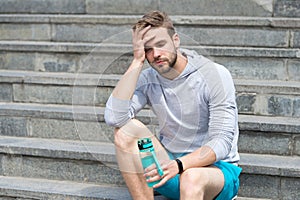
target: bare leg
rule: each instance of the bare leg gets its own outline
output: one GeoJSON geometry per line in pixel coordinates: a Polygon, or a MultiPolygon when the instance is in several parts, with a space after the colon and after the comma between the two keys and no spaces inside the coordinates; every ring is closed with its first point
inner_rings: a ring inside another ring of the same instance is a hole
{"type": "Polygon", "coordinates": [[[224,177],[222,172],[219,168],[212,166],[210,167],[190,168],[183,173],[180,178],[180,191],[181,195],[180,199],[183,200],[210,200],[217,196],[221,191],[224,185],[224,177]]]}
{"type": "Polygon", "coordinates": [[[156,138],[145,125],[136,119],[133,119],[121,128],[115,130],[115,142],[116,152],[118,163],[120,170],[133,199],[140,200],[149,200],[153,199],[153,190],[147,186],[145,179],[143,176],[143,170],[139,156],[138,152],[137,141],[140,138],[148,137],[151,138],[159,161],[167,160],[169,159],[168,155],[162,146],[156,138]]]}

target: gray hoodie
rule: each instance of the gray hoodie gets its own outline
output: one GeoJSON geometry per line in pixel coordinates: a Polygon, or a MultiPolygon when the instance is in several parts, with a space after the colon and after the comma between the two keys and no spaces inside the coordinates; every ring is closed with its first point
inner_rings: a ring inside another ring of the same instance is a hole
{"type": "Polygon", "coordinates": [[[239,162],[239,156],[237,150],[238,132],[238,117],[235,99],[235,90],[232,78],[228,70],[221,65],[217,64],[193,51],[182,49],[180,51],[188,57],[188,63],[185,69],[179,76],[172,80],[167,79],[163,77],[151,67],[141,72],[134,95],[130,101],[117,99],[111,96],[106,104],[105,115],[106,123],[112,126],[119,127],[123,126],[141,110],[145,105],[149,105],[157,117],[159,122],[159,138],[161,142],[167,150],[173,153],[189,153],[204,145],[212,148],[216,154],[217,160],[221,160],[234,163],[239,162]]]}

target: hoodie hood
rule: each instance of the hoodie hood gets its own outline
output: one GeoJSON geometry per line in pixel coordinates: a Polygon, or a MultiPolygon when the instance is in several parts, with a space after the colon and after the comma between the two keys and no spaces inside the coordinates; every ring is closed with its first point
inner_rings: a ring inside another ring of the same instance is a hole
{"type": "Polygon", "coordinates": [[[186,66],[182,73],[174,79],[172,80],[166,78],[160,75],[157,71],[153,69],[157,74],[159,80],[163,82],[168,83],[181,79],[193,73],[210,61],[210,60],[201,55],[200,55],[196,52],[197,51],[180,48],[180,52],[186,57],[188,61],[186,66]]]}
{"type": "Polygon", "coordinates": [[[196,51],[192,50],[184,49],[180,49],[180,51],[183,55],[187,57],[188,61],[186,68],[184,70],[177,78],[181,78],[184,77],[189,74],[194,72],[200,68],[208,62],[210,62],[210,60],[201,55],[199,55],[196,51]]]}

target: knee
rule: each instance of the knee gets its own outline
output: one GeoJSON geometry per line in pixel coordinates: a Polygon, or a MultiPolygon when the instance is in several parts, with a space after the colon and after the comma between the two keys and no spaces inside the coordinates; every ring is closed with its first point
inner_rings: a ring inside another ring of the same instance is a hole
{"type": "Polygon", "coordinates": [[[118,146],[121,146],[119,145],[123,143],[119,142],[122,141],[122,134],[120,128],[115,128],[114,131],[114,144],[118,146]]]}
{"type": "Polygon", "coordinates": [[[181,174],[180,179],[180,183],[184,183],[179,187],[183,186],[182,187],[190,189],[192,187],[190,186],[201,185],[205,185],[207,182],[208,177],[204,174],[198,171],[200,170],[195,170],[192,168],[190,169],[188,169],[181,174]]]}
{"type": "Polygon", "coordinates": [[[116,128],[114,131],[114,143],[117,147],[122,149],[126,149],[131,146],[133,146],[133,143],[137,141],[132,137],[131,137],[127,134],[120,128],[116,128]]]}
{"type": "Polygon", "coordinates": [[[209,176],[208,178],[207,175],[199,173],[197,170],[195,174],[193,169],[189,169],[182,173],[182,174],[180,178],[180,192],[186,197],[190,196],[192,197],[196,196],[200,197],[204,195],[205,187],[207,184],[209,180],[209,176]]]}
{"type": "Polygon", "coordinates": [[[136,143],[138,138],[149,137],[153,136],[152,134],[143,123],[138,120],[134,119],[131,119],[127,124],[120,128],[116,128],[114,132],[114,143],[119,147],[125,149],[129,147],[135,145],[136,147],[136,143]]]}

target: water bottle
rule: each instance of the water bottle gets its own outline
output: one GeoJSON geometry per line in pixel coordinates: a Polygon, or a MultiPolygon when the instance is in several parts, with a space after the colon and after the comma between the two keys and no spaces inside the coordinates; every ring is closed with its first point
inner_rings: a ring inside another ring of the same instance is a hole
{"type": "MultiPolygon", "coordinates": [[[[163,171],[160,165],[156,156],[152,142],[150,138],[141,138],[143,139],[139,139],[137,143],[138,144],[139,152],[143,168],[144,169],[145,169],[150,166],[150,165],[155,164],[159,174],[161,176],[163,175],[163,171]]],[[[151,187],[159,182],[159,179],[158,181],[152,182],[147,182],[148,186],[151,187]]]]}

